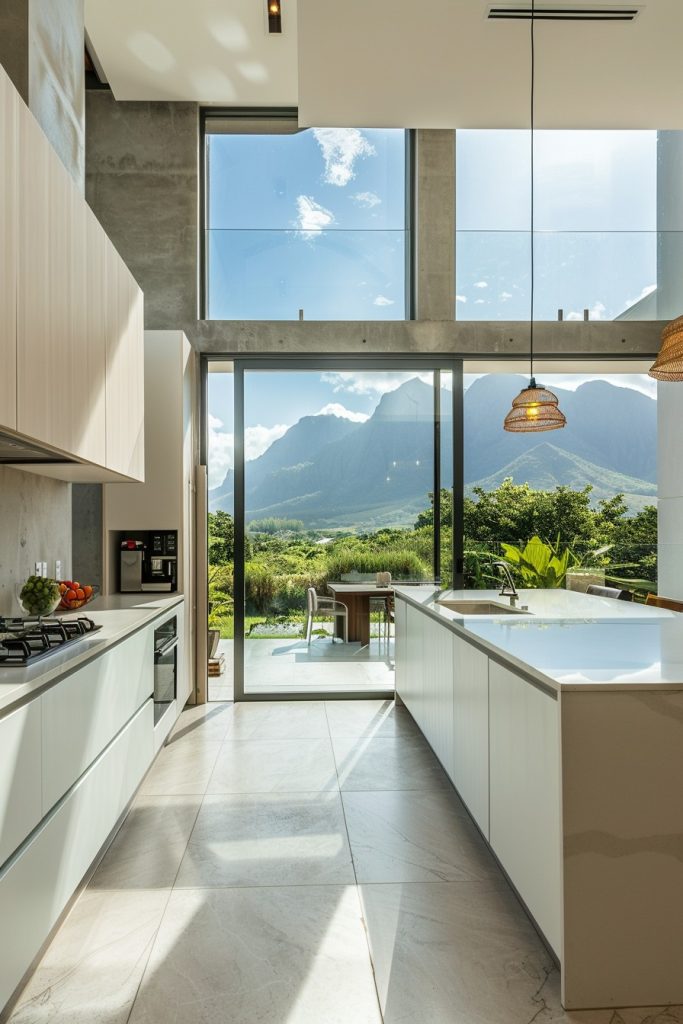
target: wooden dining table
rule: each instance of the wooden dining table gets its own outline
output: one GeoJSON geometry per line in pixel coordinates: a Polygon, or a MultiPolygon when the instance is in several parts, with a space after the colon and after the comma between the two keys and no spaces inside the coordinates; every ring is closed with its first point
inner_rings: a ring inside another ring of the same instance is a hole
{"type": "MultiPolygon", "coordinates": [[[[334,599],[344,604],[348,610],[348,642],[359,642],[363,645],[368,645],[370,640],[370,601],[372,597],[385,599],[393,596],[393,587],[379,587],[373,583],[339,583],[333,582],[326,585],[334,599]]],[[[335,635],[343,638],[343,620],[338,616],[335,625],[335,635]]]]}

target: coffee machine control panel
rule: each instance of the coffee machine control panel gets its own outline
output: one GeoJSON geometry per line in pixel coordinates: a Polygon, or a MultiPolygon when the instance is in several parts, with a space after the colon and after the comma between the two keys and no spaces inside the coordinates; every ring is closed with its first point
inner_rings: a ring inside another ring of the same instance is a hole
{"type": "Polygon", "coordinates": [[[120,559],[119,592],[124,593],[149,592],[173,592],[177,590],[177,556],[178,538],[177,531],[160,530],[144,531],[121,531],[119,537],[120,559]]]}

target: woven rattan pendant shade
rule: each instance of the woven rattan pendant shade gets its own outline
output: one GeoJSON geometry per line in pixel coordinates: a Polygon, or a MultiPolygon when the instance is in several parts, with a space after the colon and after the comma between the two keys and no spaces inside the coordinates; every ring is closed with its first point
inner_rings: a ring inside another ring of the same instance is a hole
{"type": "Polygon", "coordinates": [[[559,403],[556,395],[544,387],[536,385],[536,381],[532,378],[528,387],[524,388],[512,403],[512,409],[507,415],[504,422],[504,430],[512,432],[538,432],[552,430],[564,427],[566,423],[566,418],[559,408],[559,403]]]}
{"type": "Polygon", "coordinates": [[[649,371],[649,375],[656,379],[664,381],[683,381],[683,315],[666,325],[662,332],[662,342],[659,354],[655,362],[649,371]]]}

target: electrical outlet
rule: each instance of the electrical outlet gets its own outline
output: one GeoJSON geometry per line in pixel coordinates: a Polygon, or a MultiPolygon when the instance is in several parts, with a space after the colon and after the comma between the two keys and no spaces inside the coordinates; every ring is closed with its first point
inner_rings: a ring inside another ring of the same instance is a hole
{"type": "Polygon", "coordinates": [[[43,568],[44,563],[41,561],[36,561],[34,569],[34,575],[38,577],[42,577],[44,575],[43,568]]]}
{"type": "Polygon", "coordinates": [[[58,581],[62,579],[62,560],[55,560],[55,572],[54,579],[58,581]]]}

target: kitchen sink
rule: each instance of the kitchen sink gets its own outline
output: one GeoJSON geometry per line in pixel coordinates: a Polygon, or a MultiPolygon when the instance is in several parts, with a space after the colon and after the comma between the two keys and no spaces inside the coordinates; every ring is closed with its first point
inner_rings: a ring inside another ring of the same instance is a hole
{"type": "Polygon", "coordinates": [[[450,610],[463,615],[469,615],[530,614],[528,611],[505,604],[495,602],[488,600],[461,600],[443,599],[436,602],[436,603],[450,610]]]}

